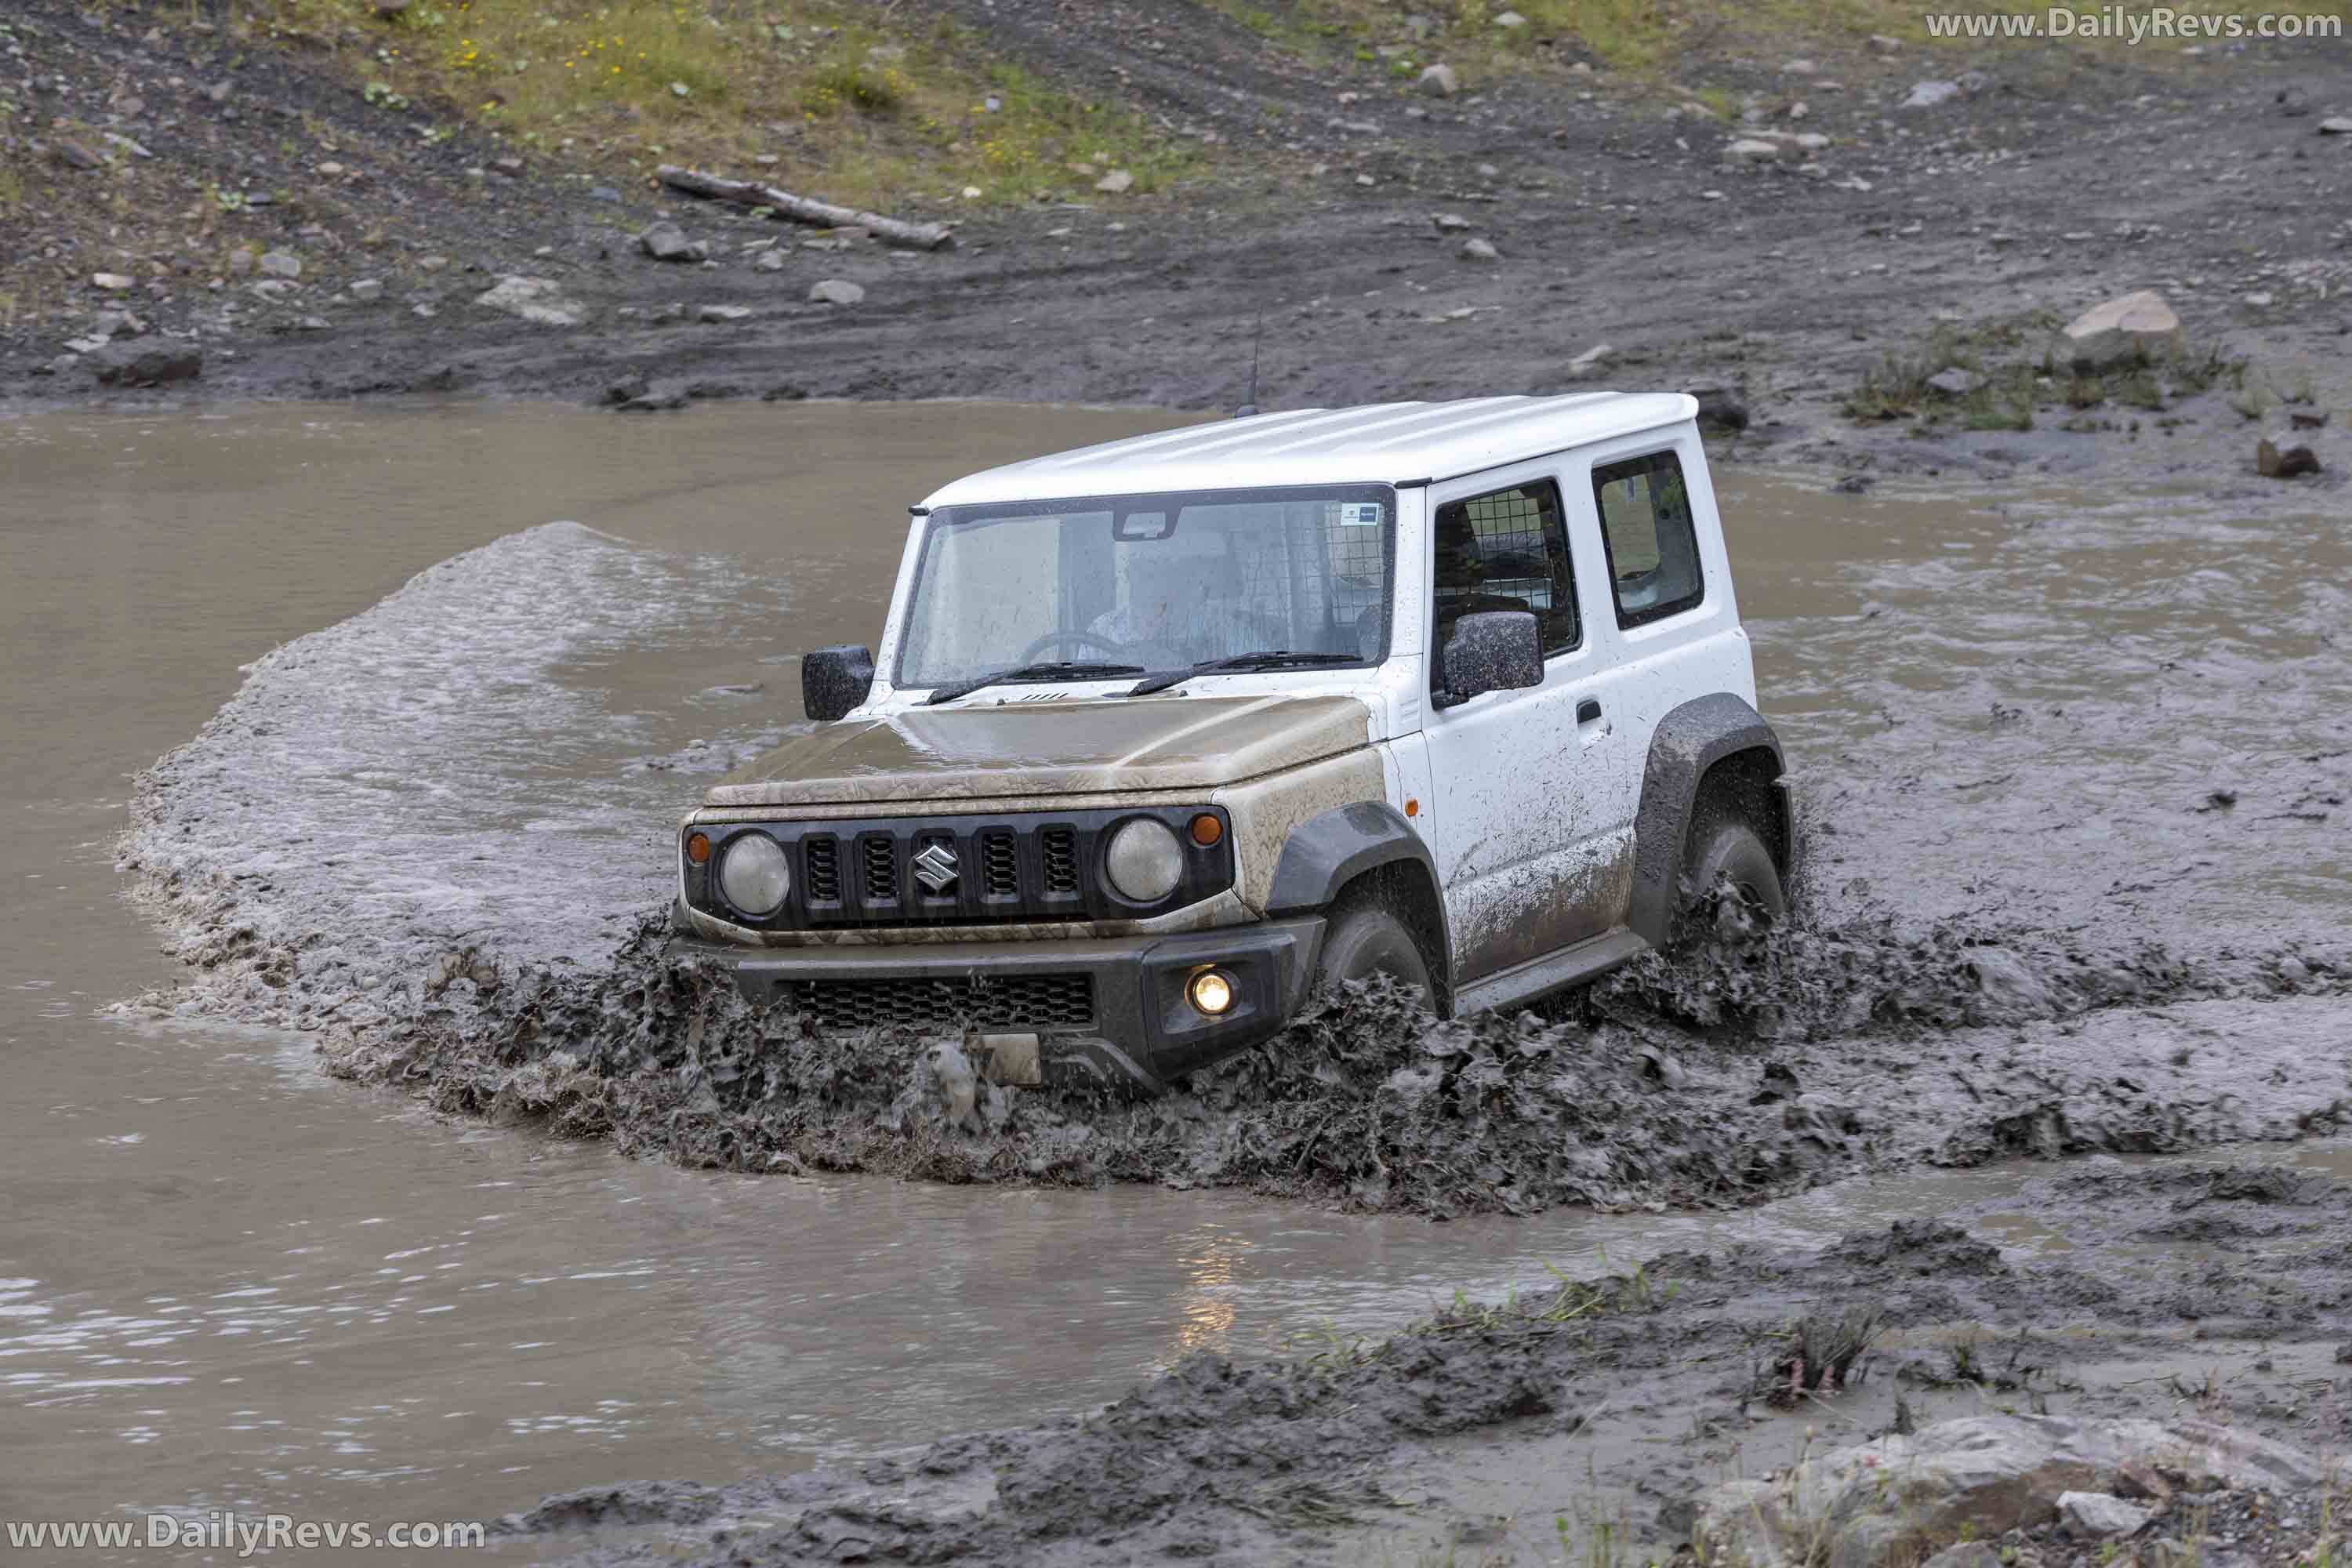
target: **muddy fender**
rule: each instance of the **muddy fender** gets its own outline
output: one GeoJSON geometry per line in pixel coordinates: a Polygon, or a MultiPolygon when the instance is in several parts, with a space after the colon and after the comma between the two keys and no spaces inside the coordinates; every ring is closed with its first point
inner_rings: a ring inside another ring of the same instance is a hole
{"type": "MultiPolygon", "coordinates": [[[[1650,745],[1635,825],[1635,862],[1629,925],[1654,946],[1664,946],[1672,921],[1685,837],[1699,784],[1710,767],[1726,757],[1754,750],[1768,753],[1769,776],[1776,781],[1784,768],[1781,745],[1774,731],[1747,701],[1733,693],[1720,692],[1690,700],[1671,710],[1658,724],[1650,745]]],[[[1769,793],[1771,809],[1780,814],[1778,824],[1758,824],[1759,828],[1778,827],[1776,858],[1784,879],[1789,871],[1787,847],[1791,842],[1785,790],[1775,786],[1769,793]]]]}
{"type": "Polygon", "coordinates": [[[1290,832],[1277,860],[1265,906],[1267,917],[1326,909],[1349,881],[1370,870],[1396,861],[1415,861],[1427,873],[1431,888],[1438,886],[1433,857],[1425,844],[1400,812],[1384,802],[1359,802],[1325,811],[1299,824],[1290,832]]]}

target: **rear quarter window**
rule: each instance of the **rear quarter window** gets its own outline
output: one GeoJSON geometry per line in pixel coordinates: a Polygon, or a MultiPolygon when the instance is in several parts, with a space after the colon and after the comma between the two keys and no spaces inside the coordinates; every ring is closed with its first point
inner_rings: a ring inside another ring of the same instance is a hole
{"type": "Polygon", "coordinates": [[[1619,626],[1634,626],[1694,608],[1704,600],[1704,581],[1688,492],[1677,455],[1667,451],[1593,468],[1592,481],[1619,626]]]}

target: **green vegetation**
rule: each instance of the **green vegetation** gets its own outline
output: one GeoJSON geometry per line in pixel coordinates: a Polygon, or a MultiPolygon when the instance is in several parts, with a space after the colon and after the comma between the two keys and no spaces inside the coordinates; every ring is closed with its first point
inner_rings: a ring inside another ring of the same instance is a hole
{"type": "Polygon", "coordinates": [[[391,20],[378,18],[371,0],[241,0],[233,26],[240,37],[324,43],[351,68],[355,91],[385,112],[426,119],[421,136],[447,135],[449,120],[467,119],[529,149],[562,153],[570,162],[643,172],[668,161],[742,174],[754,161],[777,183],[810,195],[872,205],[927,196],[943,201],[976,185],[983,199],[1013,202],[1093,195],[1096,182],[1115,168],[1129,172],[1134,194],[1161,189],[1202,163],[1202,152],[1129,108],[1061,90],[991,55],[982,38],[950,23],[830,0],[419,0],[391,20]]]}
{"type": "MultiPolygon", "coordinates": [[[[2038,414],[2062,408],[2081,412],[2109,405],[2156,412],[2223,384],[2245,389],[2248,364],[2212,350],[2180,349],[2090,375],[2058,364],[2048,345],[2060,323],[2048,312],[2034,312],[1963,331],[1939,326],[1918,353],[1892,353],[1864,370],[1841,405],[1844,416],[1863,424],[1915,418],[1925,430],[1948,420],[1976,430],[2031,430],[2038,414]],[[1941,393],[1928,382],[1946,369],[1969,372],[1979,384],[1958,396],[1941,393]]],[[[2263,408],[2259,394],[2242,390],[2231,402],[2242,414],[2257,418],[2263,408]]],[[[2106,427],[2098,421],[2069,418],[2059,428],[2086,430],[2106,427]]]]}

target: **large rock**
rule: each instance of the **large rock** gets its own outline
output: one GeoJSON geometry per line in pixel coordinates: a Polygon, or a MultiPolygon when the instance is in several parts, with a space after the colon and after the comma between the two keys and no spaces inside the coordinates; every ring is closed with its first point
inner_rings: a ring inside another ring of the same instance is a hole
{"type": "Polygon", "coordinates": [[[2080,315],[2063,328],[2053,357],[2080,373],[2095,374],[2150,359],[2179,347],[2184,342],[2180,321],[2167,300],[2155,290],[2141,290],[2101,302],[2080,315]]]}
{"type": "Polygon", "coordinates": [[[813,286],[808,298],[814,302],[838,305],[854,305],[862,301],[866,292],[861,285],[844,279],[824,279],[813,286]]]}
{"type": "Polygon", "coordinates": [[[150,342],[117,345],[97,351],[87,361],[100,384],[128,387],[160,385],[199,377],[203,356],[192,344],[150,342]]]}
{"type": "Polygon", "coordinates": [[[2111,1493],[2126,1483],[2126,1471],[2158,1477],[2179,1489],[2241,1489],[2298,1492],[2321,1484],[2324,1467],[2308,1454],[2243,1431],[2201,1422],[2081,1421],[2067,1418],[1988,1415],[1963,1418],[1826,1454],[1769,1481],[1742,1480],[1714,1487],[1699,1502],[1691,1542],[1701,1561],[1762,1568],[1796,1568],[1824,1548],[1833,1568],[1890,1568],[1966,1539],[1986,1540],[2055,1521],[2068,1493],[2111,1493]]]}
{"type": "Polygon", "coordinates": [[[530,323],[559,327],[579,326],[585,320],[585,306],[563,294],[559,284],[551,279],[509,275],[475,299],[476,305],[497,310],[530,323]]]}

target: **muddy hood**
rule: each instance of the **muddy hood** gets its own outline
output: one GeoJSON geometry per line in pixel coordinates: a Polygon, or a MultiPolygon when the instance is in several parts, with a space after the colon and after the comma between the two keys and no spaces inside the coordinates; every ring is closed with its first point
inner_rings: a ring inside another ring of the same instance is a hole
{"type": "Polygon", "coordinates": [[[724,807],[924,802],[934,806],[976,798],[1150,791],[1205,790],[1318,760],[1368,744],[1370,715],[1357,699],[1261,697],[1021,701],[917,710],[883,719],[837,721],[789,739],[709,791],[707,805],[724,807]]]}

